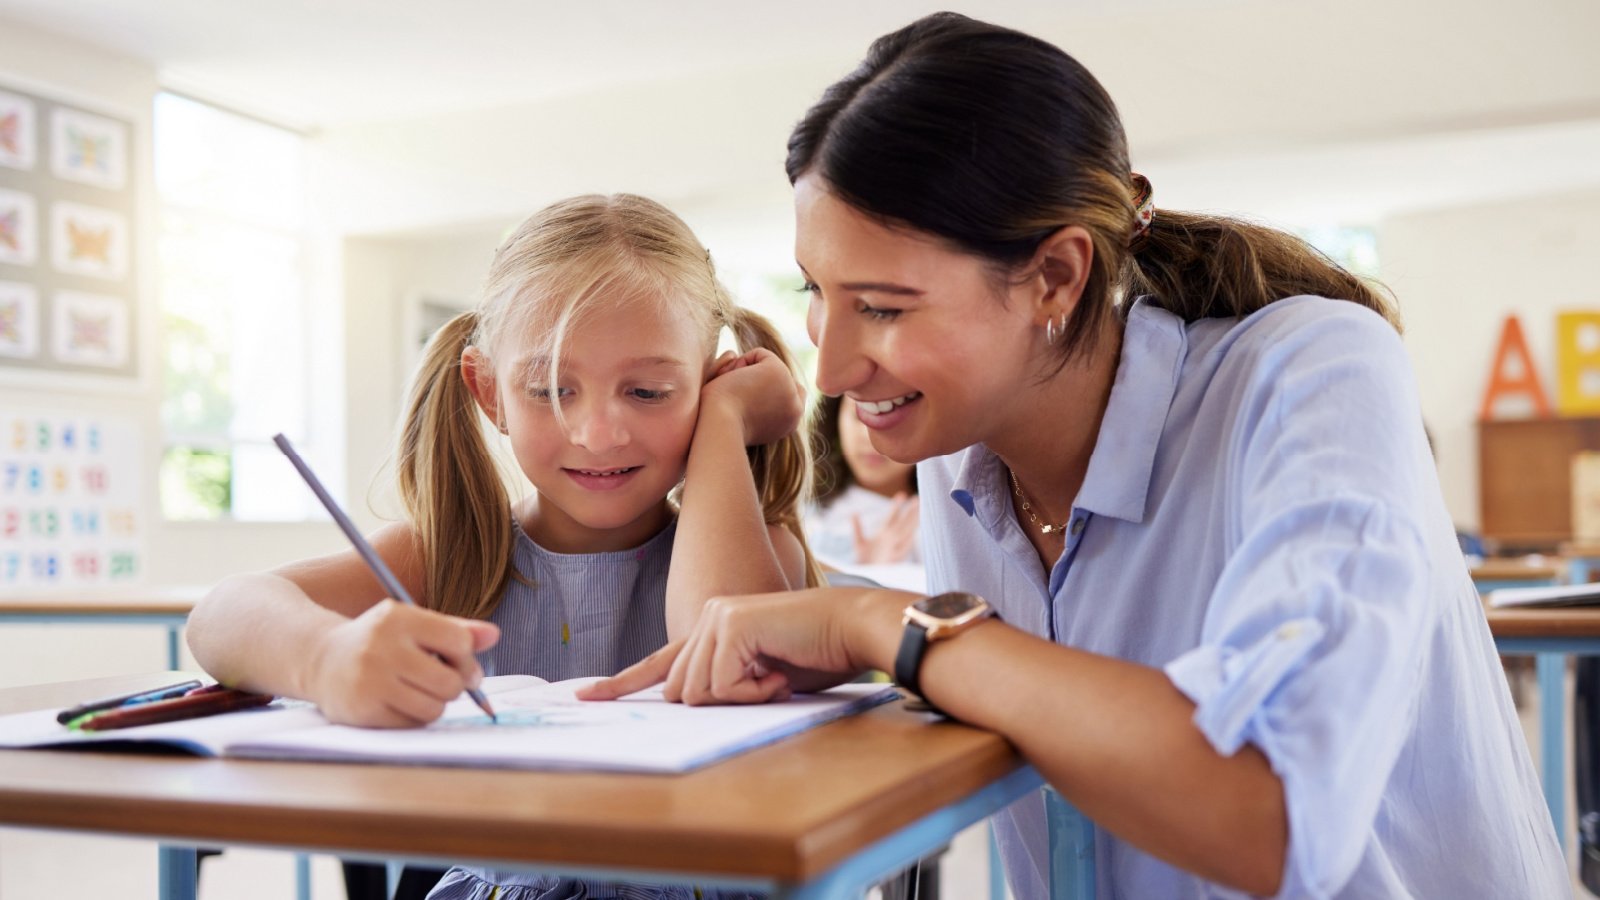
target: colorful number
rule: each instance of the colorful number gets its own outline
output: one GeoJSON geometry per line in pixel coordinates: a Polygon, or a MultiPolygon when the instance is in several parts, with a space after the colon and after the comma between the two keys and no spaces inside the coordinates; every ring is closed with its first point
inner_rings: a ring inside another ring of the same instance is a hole
{"type": "Polygon", "coordinates": [[[22,469],[18,463],[7,461],[4,466],[4,489],[7,493],[11,492],[15,489],[20,477],[22,469]]]}
{"type": "Polygon", "coordinates": [[[59,565],[57,556],[53,553],[45,553],[41,554],[34,554],[30,559],[32,574],[36,579],[55,579],[59,573],[59,565]]]}
{"type": "Polygon", "coordinates": [[[13,422],[13,432],[12,445],[13,449],[20,451],[26,448],[27,440],[27,432],[26,425],[20,421],[13,422]]]}
{"type": "Polygon", "coordinates": [[[21,568],[21,554],[14,552],[0,556],[0,565],[4,572],[3,580],[10,582],[18,580],[21,568]]]}
{"type": "Polygon", "coordinates": [[[29,512],[30,532],[35,535],[46,537],[54,537],[59,533],[60,519],[55,509],[36,509],[29,512]]]}
{"type": "Polygon", "coordinates": [[[21,514],[16,508],[6,508],[0,518],[0,534],[7,538],[18,538],[21,526],[21,514]]]}
{"type": "Polygon", "coordinates": [[[75,444],[75,429],[70,423],[63,426],[60,437],[60,442],[63,448],[68,449],[72,449],[75,444]]]}
{"type": "Polygon", "coordinates": [[[90,452],[98,452],[100,448],[99,437],[99,429],[95,426],[89,426],[87,430],[87,445],[90,452]]]}
{"type": "Polygon", "coordinates": [[[49,424],[46,422],[39,422],[36,427],[36,449],[42,452],[48,450],[50,445],[51,431],[49,424]]]}
{"type": "Polygon", "coordinates": [[[82,471],[82,476],[84,488],[90,494],[104,494],[107,486],[107,479],[104,467],[100,466],[86,466],[82,471]]]}
{"type": "Polygon", "coordinates": [[[136,558],[133,553],[125,552],[113,553],[110,559],[110,578],[129,577],[135,574],[136,566],[136,558]]]}
{"type": "Polygon", "coordinates": [[[73,570],[77,576],[88,578],[92,578],[98,575],[100,566],[99,558],[97,554],[91,552],[75,554],[72,561],[73,570]]]}
{"type": "Polygon", "coordinates": [[[132,510],[119,509],[108,511],[106,517],[109,532],[118,535],[132,535],[135,530],[135,519],[132,510]]]}
{"type": "Polygon", "coordinates": [[[52,484],[53,488],[56,493],[63,493],[68,490],[70,483],[70,479],[67,470],[64,466],[57,466],[52,471],[52,484]]]}
{"type": "Polygon", "coordinates": [[[81,535],[95,535],[99,530],[99,521],[98,512],[93,509],[74,509],[71,516],[73,533],[81,535]]]}

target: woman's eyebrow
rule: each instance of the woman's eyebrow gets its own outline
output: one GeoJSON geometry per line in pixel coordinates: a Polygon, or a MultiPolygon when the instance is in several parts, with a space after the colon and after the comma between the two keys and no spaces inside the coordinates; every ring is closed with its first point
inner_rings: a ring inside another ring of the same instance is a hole
{"type": "MultiPolygon", "coordinates": [[[[862,281],[844,283],[839,286],[846,290],[860,292],[871,292],[913,297],[919,297],[925,294],[923,290],[891,282],[862,281]]],[[[797,261],[797,266],[805,277],[810,281],[811,277],[805,266],[797,261]]]]}

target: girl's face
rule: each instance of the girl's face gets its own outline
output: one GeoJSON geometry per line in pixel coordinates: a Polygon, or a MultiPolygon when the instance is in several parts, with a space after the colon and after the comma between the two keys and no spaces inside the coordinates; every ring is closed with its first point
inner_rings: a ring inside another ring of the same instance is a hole
{"type": "Polygon", "coordinates": [[[912,465],[891,460],[875,450],[870,441],[869,430],[858,417],[856,402],[847,396],[840,401],[838,425],[840,450],[853,478],[861,487],[878,494],[889,496],[910,491],[912,465]]]}
{"type": "Polygon", "coordinates": [[[1032,413],[1020,409],[1023,390],[1038,379],[1037,336],[1029,303],[1018,296],[998,297],[994,276],[979,258],[953,250],[929,236],[888,227],[835,197],[819,177],[807,174],[796,182],[797,239],[795,253],[812,293],[808,314],[808,332],[818,347],[817,386],[825,394],[843,394],[857,402],[856,418],[868,429],[872,446],[892,460],[908,463],[961,450],[1032,413]]]}
{"type": "Polygon", "coordinates": [[[683,476],[709,355],[697,324],[665,303],[626,302],[595,310],[571,329],[561,354],[557,395],[552,396],[546,359],[532,352],[511,353],[497,373],[505,423],[516,460],[539,494],[539,503],[531,525],[542,545],[558,552],[597,552],[639,546],[666,525],[670,513],[664,498],[683,476]],[[555,416],[558,402],[564,422],[555,416]]]}

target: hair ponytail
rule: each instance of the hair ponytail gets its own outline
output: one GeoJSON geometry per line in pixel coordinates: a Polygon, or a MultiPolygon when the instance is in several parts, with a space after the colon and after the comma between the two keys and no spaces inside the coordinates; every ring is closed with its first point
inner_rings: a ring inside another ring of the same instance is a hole
{"type": "Polygon", "coordinates": [[[1124,288],[1129,296],[1149,295],[1156,304],[1188,321],[1204,318],[1248,316],[1278,299],[1307,294],[1351,301],[1379,313],[1399,331],[1400,319],[1388,298],[1377,288],[1341,267],[1306,242],[1288,233],[1238,219],[1159,209],[1144,232],[1136,238],[1124,288]]]}
{"type": "MultiPolygon", "coordinates": [[[[801,520],[801,504],[810,497],[813,471],[808,429],[803,427],[776,442],[747,449],[765,523],[783,525],[797,538],[804,553],[807,587],[816,587],[827,583],[823,571],[809,548],[801,520]]],[[[741,352],[762,348],[772,351],[792,372],[797,372],[795,361],[778,331],[767,319],[753,311],[729,303],[728,325],[741,352]]]]}
{"type": "Polygon", "coordinates": [[[478,407],[461,376],[460,359],[478,327],[478,313],[466,312],[448,321],[430,340],[411,390],[399,440],[396,468],[400,495],[419,540],[427,579],[424,606],[456,616],[485,619],[493,612],[512,573],[513,525],[509,499],[482,432],[478,407]]]}

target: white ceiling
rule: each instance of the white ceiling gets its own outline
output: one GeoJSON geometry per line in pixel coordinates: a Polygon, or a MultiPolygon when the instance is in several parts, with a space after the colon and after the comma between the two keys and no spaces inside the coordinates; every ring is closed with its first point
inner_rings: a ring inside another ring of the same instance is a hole
{"type": "MultiPolygon", "coordinates": [[[[1037,33],[1068,48],[1105,82],[1124,111],[1136,164],[1155,178],[1161,204],[1243,211],[1282,221],[1369,221],[1408,210],[1600,187],[1600,5],[1587,0],[1296,0],[1005,0],[941,3],[936,0],[808,0],[804,4],[734,0],[455,0],[0,0],[0,17],[145,62],[165,86],[348,144],[405,148],[397,165],[439,211],[477,191],[438,221],[497,218],[551,186],[553,172],[567,168],[603,185],[623,181],[639,168],[588,164],[597,150],[573,136],[570,155],[546,154],[543,168],[475,153],[468,138],[424,161],[413,148],[429,143],[435,122],[459,122],[471,110],[511,110],[508,143],[555,140],[541,122],[578,123],[591,145],[626,140],[596,123],[641,113],[620,98],[646,96],[675,108],[654,127],[720,128],[731,117],[748,128],[718,130],[717,140],[745,140],[695,180],[682,175],[650,187],[675,204],[709,191],[748,196],[765,188],[750,173],[777,176],[782,136],[809,98],[858,60],[869,39],[936,8],[949,7],[1037,33]],[[759,98],[713,98],[707,85],[726,81],[759,98]],[[592,121],[573,106],[592,106],[592,121]]],[[[398,229],[424,227],[426,217],[397,214],[389,221],[398,229]]]]}

